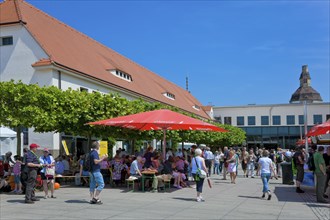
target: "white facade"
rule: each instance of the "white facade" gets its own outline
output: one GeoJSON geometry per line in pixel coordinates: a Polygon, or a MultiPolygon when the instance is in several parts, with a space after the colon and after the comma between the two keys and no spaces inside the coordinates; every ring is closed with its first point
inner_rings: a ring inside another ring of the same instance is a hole
{"type": "MultiPolygon", "coordinates": [[[[23,25],[14,25],[12,26],[0,26],[0,37],[13,36],[13,45],[8,45],[0,46],[0,57],[1,61],[0,72],[0,81],[8,81],[13,80],[17,81],[21,80],[24,84],[37,84],[41,86],[55,86],[64,90],[68,89],[79,90],[81,87],[86,89],[90,92],[94,91],[98,91],[102,93],[118,93],[129,100],[140,98],[135,94],[129,93],[128,91],[117,89],[100,82],[77,74],[65,69],[62,69],[52,65],[39,67],[34,67],[31,65],[48,56],[46,53],[23,25]]],[[[55,151],[59,151],[61,138],[59,133],[54,133],[50,132],[46,133],[35,133],[33,128],[30,128],[28,134],[28,144],[37,143],[43,147],[47,147],[55,151]]]]}
{"type": "MultiPolygon", "coordinates": [[[[303,137],[305,133],[304,126],[304,104],[273,104],[271,105],[251,105],[243,106],[221,107],[213,107],[215,120],[222,122],[220,123],[229,124],[242,128],[246,132],[247,144],[251,147],[259,145],[272,148],[279,146],[286,148],[295,146],[297,140],[303,137]]],[[[317,124],[325,122],[326,120],[330,118],[330,103],[309,103],[307,106],[307,121],[308,129],[317,124]]]]}
{"type": "MultiPolygon", "coordinates": [[[[222,123],[225,123],[225,117],[231,117],[231,125],[236,126],[273,126],[273,116],[280,116],[280,126],[298,126],[303,124],[299,123],[299,115],[302,116],[304,115],[304,108],[303,104],[273,104],[271,105],[251,105],[243,106],[221,107],[213,107],[214,113],[214,118],[219,120],[221,118],[222,123]],[[269,116],[269,125],[261,125],[261,116],[269,116]],[[248,125],[248,116],[255,116],[255,125],[248,125]],[[293,115],[295,119],[293,124],[287,124],[287,116],[290,116],[293,115]],[[244,116],[244,125],[239,125],[237,122],[237,117],[241,117],[244,116]]],[[[326,119],[330,117],[330,103],[311,103],[307,105],[307,123],[310,127],[314,125],[314,115],[322,115],[322,122],[326,121],[326,119]]]]}

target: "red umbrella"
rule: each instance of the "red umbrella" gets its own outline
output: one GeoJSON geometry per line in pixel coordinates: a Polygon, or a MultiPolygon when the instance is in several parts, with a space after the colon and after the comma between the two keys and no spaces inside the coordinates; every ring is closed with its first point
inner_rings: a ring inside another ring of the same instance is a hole
{"type": "Polygon", "coordinates": [[[321,124],[316,125],[309,130],[307,134],[307,136],[316,136],[320,135],[329,134],[330,132],[330,119],[325,122],[321,124]]]}
{"type": "Polygon", "coordinates": [[[166,139],[166,130],[193,130],[208,131],[227,132],[227,130],[223,129],[211,124],[204,122],[200,120],[189,117],[166,109],[160,109],[162,110],[157,110],[130,115],[109,119],[93,122],[87,124],[94,125],[101,125],[121,127],[126,128],[140,130],[163,130],[164,136],[163,153],[165,159],[166,139]]]}
{"type": "MultiPolygon", "coordinates": [[[[304,139],[300,139],[296,142],[296,146],[305,145],[306,140],[304,139]]],[[[311,138],[308,138],[308,144],[312,144],[312,142],[311,138]]]]}

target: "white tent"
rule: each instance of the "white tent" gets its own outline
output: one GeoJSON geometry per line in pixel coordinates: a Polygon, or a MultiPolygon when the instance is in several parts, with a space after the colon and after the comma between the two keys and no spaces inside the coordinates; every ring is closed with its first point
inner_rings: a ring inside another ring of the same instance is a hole
{"type": "Polygon", "coordinates": [[[4,155],[6,152],[11,151],[13,155],[16,155],[17,153],[17,143],[16,132],[8,128],[4,127],[0,127],[0,155],[4,155]]]}

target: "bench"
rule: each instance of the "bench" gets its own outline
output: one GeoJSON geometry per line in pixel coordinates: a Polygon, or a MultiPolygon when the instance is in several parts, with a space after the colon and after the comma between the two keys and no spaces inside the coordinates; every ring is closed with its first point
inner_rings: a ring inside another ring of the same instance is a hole
{"type": "Polygon", "coordinates": [[[135,180],[137,180],[137,177],[136,179],[134,178],[129,178],[127,179],[126,179],[128,191],[131,185],[132,186],[132,190],[134,193],[135,184],[135,180]]]}

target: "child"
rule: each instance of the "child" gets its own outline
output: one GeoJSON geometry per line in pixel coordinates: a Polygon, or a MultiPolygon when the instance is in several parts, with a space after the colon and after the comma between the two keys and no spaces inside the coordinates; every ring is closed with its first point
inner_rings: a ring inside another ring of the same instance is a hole
{"type": "Polygon", "coordinates": [[[12,192],[19,194],[22,194],[22,187],[20,179],[21,173],[21,163],[22,165],[21,157],[19,155],[15,155],[14,157],[15,161],[15,163],[13,167],[14,179],[15,184],[15,188],[12,192]]]}

